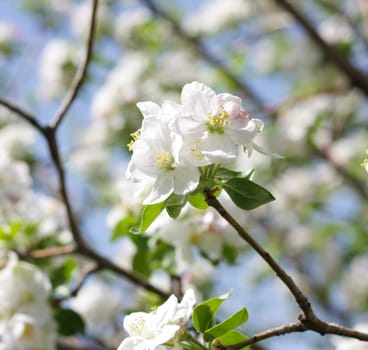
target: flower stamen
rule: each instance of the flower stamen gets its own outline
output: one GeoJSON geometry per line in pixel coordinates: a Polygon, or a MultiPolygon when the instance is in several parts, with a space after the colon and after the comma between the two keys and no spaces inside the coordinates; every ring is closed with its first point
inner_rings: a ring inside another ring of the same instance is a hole
{"type": "Polygon", "coordinates": [[[208,112],[208,116],[207,127],[209,132],[213,133],[218,132],[216,133],[223,134],[224,132],[224,127],[230,124],[229,117],[228,113],[226,111],[222,105],[219,108],[220,111],[218,113],[214,115],[210,112],[208,112]]]}
{"type": "Polygon", "coordinates": [[[140,133],[141,129],[137,129],[136,131],[130,134],[131,138],[131,140],[127,145],[129,151],[132,152],[133,150],[133,146],[136,141],[137,141],[140,136],[140,133]]]}
{"type": "Polygon", "coordinates": [[[163,151],[159,153],[156,158],[156,165],[160,168],[167,170],[174,170],[174,169],[173,165],[175,160],[174,159],[172,155],[167,151],[163,151]]]}

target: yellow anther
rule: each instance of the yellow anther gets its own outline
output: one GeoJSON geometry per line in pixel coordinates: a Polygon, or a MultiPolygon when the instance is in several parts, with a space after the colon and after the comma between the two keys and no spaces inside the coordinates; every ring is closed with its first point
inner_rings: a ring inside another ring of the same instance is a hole
{"type": "Polygon", "coordinates": [[[24,322],[22,331],[20,335],[20,339],[25,340],[33,338],[35,332],[33,324],[29,323],[25,323],[24,322]]]}
{"type": "Polygon", "coordinates": [[[208,121],[207,126],[209,131],[212,132],[216,132],[221,134],[224,132],[222,128],[230,124],[229,117],[228,113],[226,111],[223,106],[219,106],[219,111],[218,113],[214,115],[210,112],[208,112],[208,121]]]}
{"type": "Polygon", "coordinates": [[[202,160],[203,160],[204,156],[201,150],[200,149],[198,141],[191,149],[191,151],[197,159],[202,160]]]}
{"type": "Polygon", "coordinates": [[[171,170],[175,169],[173,167],[174,159],[171,154],[167,151],[163,151],[159,153],[156,158],[156,165],[160,168],[162,168],[167,170],[171,170]]]}
{"type": "Polygon", "coordinates": [[[131,138],[131,140],[127,145],[129,151],[133,151],[133,146],[135,142],[140,136],[140,132],[141,130],[139,129],[134,132],[130,134],[131,138]]]}

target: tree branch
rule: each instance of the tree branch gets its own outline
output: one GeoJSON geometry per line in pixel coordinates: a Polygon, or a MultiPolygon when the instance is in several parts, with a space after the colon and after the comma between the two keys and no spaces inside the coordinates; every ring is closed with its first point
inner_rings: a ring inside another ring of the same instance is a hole
{"type": "Polygon", "coordinates": [[[76,252],[80,254],[95,260],[101,269],[108,269],[128,279],[133,283],[138,285],[163,297],[168,297],[167,293],[152,285],[147,281],[142,279],[131,272],[120,267],[111,262],[111,261],[100,255],[88,246],[85,241],[74,216],[72,207],[66,188],[65,172],[61,162],[61,159],[55,133],[55,129],[50,127],[46,127],[45,134],[51,157],[57,174],[61,198],[66,209],[67,217],[70,229],[77,246],[76,252]]]}
{"type": "Polygon", "coordinates": [[[32,115],[20,107],[7,100],[3,98],[0,98],[0,105],[2,105],[12,112],[15,113],[24,120],[29,123],[39,131],[43,134],[44,130],[42,126],[33,115],[32,115]]]}
{"type": "MultiPolygon", "coordinates": [[[[108,269],[124,277],[133,283],[142,287],[165,298],[169,296],[167,293],[152,285],[147,281],[137,276],[133,273],[116,265],[90,248],[86,243],[76,221],[67,191],[65,172],[62,163],[56,135],[57,128],[77,95],[85,77],[90,59],[93,45],[98,0],[93,0],[91,19],[89,30],[85,60],[78,71],[64,100],[59,110],[56,114],[54,120],[49,126],[43,127],[39,124],[35,117],[9,102],[1,98],[0,103],[10,110],[16,113],[36,128],[44,137],[47,143],[51,158],[56,171],[61,199],[65,207],[69,226],[74,240],[76,244],[76,248],[71,251],[67,247],[65,251],[60,251],[60,254],[67,254],[71,252],[78,253],[93,260],[95,260],[99,269],[108,269]]],[[[33,253],[34,257],[46,257],[56,252],[42,252],[33,253]]]]}
{"type": "Polygon", "coordinates": [[[239,350],[246,346],[254,344],[258,342],[272,337],[284,335],[297,332],[303,332],[307,330],[301,322],[297,322],[293,323],[274,328],[258,333],[244,341],[240,342],[236,344],[224,346],[220,344],[216,345],[216,349],[223,350],[239,350]]]}
{"type": "Polygon", "coordinates": [[[299,10],[286,0],[274,0],[279,6],[285,9],[288,13],[292,15],[297,22],[301,25],[308,34],[311,39],[320,49],[326,58],[338,68],[346,77],[350,81],[351,85],[359,88],[368,97],[368,77],[365,72],[357,68],[336,49],[325,41],[324,40],[315,29],[311,22],[299,10]]]}
{"type": "Polygon", "coordinates": [[[315,145],[312,145],[316,154],[326,161],[346,182],[348,184],[359,194],[365,199],[368,199],[368,188],[365,182],[360,181],[350,174],[344,166],[340,164],[331,156],[330,151],[328,148],[329,147],[321,148],[315,145]]]}
{"type": "Polygon", "coordinates": [[[76,252],[76,247],[71,245],[70,246],[68,245],[69,246],[51,247],[30,251],[25,254],[20,254],[20,257],[24,259],[25,258],[35,258],[33,259],[47,258],[59,256],[64,255],[72,254],[76,252]]]}
{"type": "Polygon", "coordinates": [[[242,239],[248,243],[262,258],[271,268],[287,287],[294,297],[297,303],[307,319],[312,320],[316,318],[310,303],[306,297],[290,276],[286,273],[278,263],[274,260],[272,256],[259,245],[245,230],[226,210],[214,195],[211,190],[206,190],[206,200],[209,206],[211,206],[235,229],[242,239]]]}
{"type": "Polygon", "coordinates": [[[346,13],[336,4],[332,2],[324,0],[318,0],[319,4],[326,9],[336,13],[344,19],[354,32],[357,38],[359,38],[362,43],[364,45],[364,49],[368,51],[368,42],[365,37],[355,18],[354,18],[347,13],[346,13]]]}
{"type": "MultiPolygon", "coordinates": [[[[205,190],[206,200],[209,206],[211,206],[236,230],[240,237],[250,245],[262,258],[275,273],[293,295],[296,302],[302,311],[302,313],[299,317],[299,323],[291,324],[290,328],[286,327],[289,333],[298,331],[311,330],[323,335],[328,334],[334,334],[344,336],[361,340],[368,341],[368,334],[364,333],[332,323],[328,323],[321,320],[316,316],[310,303],[307,298],[291,277],[284,270],[273,258],[270,254],[259,245],[247,232],[226,210],[214,195],[210,189],[205,190]]],[[[280,333],[280,327],[275,331],[280,333]]],[[[234,349],[241,349],[244,345],[243,346],[234,349]]]]}
{"type": "Polygon", "coordinates": [[[93,0],[91,17],[87,40],[86,51],[85,55],[84,60],[80,66],[72,82],[69,90],[57,112],[55,117],[49,126],[53,129],[57,129],[78,94],[87,74],[87,70],[91,59],[94,40],[94,36],[96,24],[97,10],[98,0],[93,0]]]}

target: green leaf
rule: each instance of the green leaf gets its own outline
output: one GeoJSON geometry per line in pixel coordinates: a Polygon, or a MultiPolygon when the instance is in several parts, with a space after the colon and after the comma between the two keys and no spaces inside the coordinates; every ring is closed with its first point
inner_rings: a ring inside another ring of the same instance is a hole
{"type": "Polygon", "coordinates": [[[220,337],[223,335],[236,328],[244,323],[248,320],[248,314],[247,310],[244,306],[243,308],[235,313],[225,320],[218,324],[217,324],[211,328],[207,329],[205,333],[204,334],[204,340],[209,341],[214,340],[212,339],[220,337]]]}
{"type": "Polygon", "coordinates": [[[165,206],[165,201],[162,202],[150,205],[147,205],[143,207],[141,218],[139,226],[135,226],[130,228],[129,232],[136,234],[144,233],[153,222],[160,214],[164,208],[165,206]]]}
{"type": "Polygon", "coordinates": [[[244,177],[244,173],[239,171],[236,171],[221,167],[222,168],[219,168],[215,176],[223,180],[229,180],[233,178],[244,177]]]}
{"type": "Polygon", "coordinates": [[[205,331],[213,326],[214,322],[214,316],[209,306],[207,305],[201,304],[197,306],[196,306],[193,312],[192,319],[193,324],[196,330],[201,333],[205,332],[205,331]]]}
{"type": "Polygon", "coordinates": [[[221,296],[209,299],[197,305],[194,309],[192,318],[193,324],[197,331],[202,333],[215,324],[215,316],[217,311],[222,303],[229,298],[232,293],[231,291],[221,296]]]}
{"type": "Polygon", "coordinates": [[[166,211],[171,218],[176,219],[179,215],[183,207],[183,206],[179,205],[181,206],[172,206],[166,207],[166,211]]]}
{"type": "Polygon", "coordinates": [[[169,216],[174,219],[178,217],[182,209],[186,203],[188,198],[184,195],[179,195],[172,193],[169,197],[165,202],[166,210],[169,216]]]}
{"type": "MultiPolygon", "coordinates": [[[[227,333],[221,336],[214,340],[213,344],[212,349],[218,349],[219,346],[216,347],[216,344],[220,343],[223,346],[228,346],[239,343],[248,339],[249,338],[236,330],[232,330],[227,333]]],[[[248,349],[248,346],[244,346],[239,350],[244,350],[248,349]]]]}
{"type": "Polygon", "coordinates": [[[222,255],[226,262],[230,264],[235,264],[237,257],[238,253],[237,248],[226,244],[224,244],[222,248],[222,255]]]}
{"type": "Polygon", "coordinates": [[[138,249],[133,259],[132,264],[133,271],[139,273],[145,277],[149,277],[151,273],[151,271],[150,266],[151,268],[150,261],[148,255],[149,252],[147,247],[140,247],[142,248],[138,249]]]}
{"type": "Polygon", "coordinates": [[[261,186],[253,182],[246,178],[234,178],[227,181],[223,184],[223,187],[235,204],[239,207],[246,210],[250,210],[254,209],[275,199],[271,193],[267,190],[261,186]]]}
{"type": "Polygon", "coordinates": [[[51,270],[50,275],[50,280],[54,288],[58,286],[69,282],[72,278],[74,274],[75,269],[77,268],[77,264],[74,258],[68,258],[64,260],[64,262],[59,266],[58,266],[51,270]]]}
{"type": "Polygon", "coordinates": [[[174,206],[185,205],[186,201],[186,195],[180,195],[173,193],[165,200],[165,205],[168,206],[174,206]]]}
{"type": "Polygon", "coordinates": [[[54,311],[54,317],[57,323],[58,327],[58,334],[66,336],[71,336],[80,333],[84,333],[85,329],[85,325],[83,320],[79,314],[74,311],[69,309],[60,308],[54,311]]]}
{"type": "Polygon", "coordinates": [[[194,194],[192,194],[188,196],[188,200],[191,205],[196,208],[200,209],[204,209],[208,208],[208,203],[207,205],[206,199],[204,194],[200,192],[194,194]]]}
{"type": "Polygon", "coordinates": [[[124,236],[128,234],[131,227],[138,225],[138,219],[135,215],[128,214],[125,218],[121,219],[117,224],[114,231],[113,232],[111,237],[111,241],[115,241],[119,238],[124,236]]]}
{"type": "Polygon", "coordinates": [[[233,291],[229,291],[229,292],[222,295],[218,297],[212,298],[205,301],[198,305],[206,305],[210,307],[211,312],[215,314],[218,310],[221,304],[231,296],[232,292],[233,291]]]}

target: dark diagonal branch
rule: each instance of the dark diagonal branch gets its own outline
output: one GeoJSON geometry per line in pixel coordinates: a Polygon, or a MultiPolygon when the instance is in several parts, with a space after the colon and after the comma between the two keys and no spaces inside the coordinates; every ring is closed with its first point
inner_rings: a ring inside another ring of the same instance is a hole
{"type": "MultiPolygon", "coordinates": [[[[262,337],[259,335],[254,338],[254,342],[274,336],[289,333],[310,330],[318,333],[322,335],[329,334],[334,334],[366,341],[368,341],[368,334],[364,333],[332,323],[328,323],[319,319],[315,314],[312,306],[304,294],[294,281],[266,250],[261,247],[255,239],[231,216],[214,195],[210,189],[205,192],[208,205],[213,207],[236,231],[242,239],[250,245],[262,258],[275,273],[293,295],[296,302],[303,313],[299,317],[299,322],[289,325],[283,326],[279,328],[261,333],[262,337]]],[[[246,345],[252,344],[243,342],[236,345],[224,347],[221,349],[233,350],[240,349],[246,345]]]]}
{"type": "Polygon", "coordinates": [[[241,237],[245,241],[253,248],[272,269],[293,295],[297,303],[307,319],[315,319],[316,317],[307,298],[293,280],[273,258],[270,254],[259,245],[245,230],[226,210],[209,189],[206,193],[206,198],[208,205],[213,207],[237,232],[241,237]]]}
{"type": "Polygon", "coordinates": [[[85,56],[83,61],[76,73],[67,94],[64,99],[56,114],[54,119],[49,126],[55,130],[59,126],[62,121],[64,116],[67,112],[78,94],[87,74],[87,70],[91,59],[94,40],[94,36],[96,24],[97,10],[98,0],[93,0],[91,17],[88,34],[85,56]]]}
{"type": "Polygon", "coordinates": [[[361,41],[364,46],[366,51],[368,51],[368,42],[360,27],[355,18],[354,18],[347,13],[344,12],[338,5],[338,4],[330,1],[322,0],[318,0],[319,4],[326,9],[335,13],[342,17],[351,28],[355,34],[357,38],[361,41]]]}
{"type": "Polygon", "coordinates": [[[39,123],[35,117],[23,109],[9,101],[5,99],[1,98],[0,99],[0,105],[2,105],[8,109],[10,111],[16,114],[24,120],[29,123],[39,131],[43,134],[43,128],[41,124],[39,123]]]}
{"type": "Polygon", "coordinates": [[[311,39],[322,52],[326,58],[338,68],[346,77],[350,81],[351,85],[359,88],[368,97],[368,77],[366,73],[352,65],[352,63],[347,59],[335,48],[327,43],[316,30],[311,22],[305,17],[303,13],[299,10],[287,0],[274,0],[277,4],[291,14],[294,18],[304,29],[308,34],[311,39]]]}

